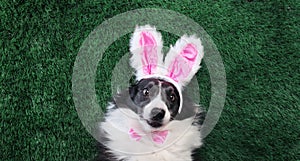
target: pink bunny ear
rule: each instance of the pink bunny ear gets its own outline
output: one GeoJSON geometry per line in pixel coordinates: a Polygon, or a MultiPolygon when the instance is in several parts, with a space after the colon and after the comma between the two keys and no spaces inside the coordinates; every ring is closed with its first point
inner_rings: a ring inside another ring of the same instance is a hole
{"type": "Polygon", "coordinates": [[[203,57],[203,47],[199,38],[197,38],[194,36],[189,37],[185,35],[184,35],[177,41],[174,47],[171,46],[170,50],[165,59],[165,67],[166,67],[168,71],[166,75],[172,79],[177,82],[182,86],[186,85],[193,77],[200,67],[201,60],[203,57]]]}
{"type": "Polygon", "coordinates": [[[131,39],[130,46],[130,50],[132,54],[131,61],[131,65],[137,72],[136,74],[137,78],[144,77],[142,76],[148,75],[155,74],[158,67],[158,66],[162,65],[162,62],[163,56],[161,52],[163,43],[162,41],[161,34],[157,32],[155,28],[148,25],[145,26],[137,27],[136,28],[131,39]]]}

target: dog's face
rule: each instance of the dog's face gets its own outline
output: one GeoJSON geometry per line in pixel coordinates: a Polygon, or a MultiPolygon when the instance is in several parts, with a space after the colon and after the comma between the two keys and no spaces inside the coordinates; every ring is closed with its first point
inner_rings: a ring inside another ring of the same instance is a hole
{"type": "Polygon", "coordinates": [[[140,117],[142,121],[149,125],[152,128],[157,128],[161,127],[174,119],[178,112],[180,104],[180,97],[179,92],[176,87],[172,84],[166,81],[160,79],[150,78],[148,79],[143,79],[138,82],[129,89],[131,99],[134,103],[138,109],[135,110],[140,117]]]}

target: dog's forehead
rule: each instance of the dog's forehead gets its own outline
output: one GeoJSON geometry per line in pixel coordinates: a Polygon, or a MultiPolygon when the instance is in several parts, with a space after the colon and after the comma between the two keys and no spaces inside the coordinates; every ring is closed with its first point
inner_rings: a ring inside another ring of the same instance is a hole
{"type": "Polygon", "coordinates": [[[176,87],[171,83],[163,80],[162,82],[161,80],[161,84],[162,88],[165,88],[172,89],[176,90],[176,87]]]}
{"type": "Polygon", "coordinates": [[[142,88],[149,87],[150,88],[155,85],[159,85],[159,80],[152,78],[148,78],[150,79],[143,79],[139,81],[141,82],[138,83],[140,87],[144,87],[142,88]]]}
{"type": "Polygon", "coordinates": [[[150,88],[155,85],[156,86],[162,86],[160,87],[170,89],[177,90],[175,86],[171,83],[162,79],[150,78],[148,78],[146,79],[139,80],[141,81],[138,83],[140,87],[150,87],[150,88]]]}
{"type": "Polygon", "coordinates": [[[177,88],[171,83],[165,80],[161,79],[151,78],[146,78],[148,79],[144,79],[140,80],[138,84],[140,85],[138,86],[144,87],[148,86],[152,87],[154,85],[159,86],[159,85],[163,88],[167,88],[177,90],[177,88]]]}
{"type": "Polygon", "coordinates": [[[167,81],[162,80],[164,81],[161,82],[161,86],[163,90],[164,89],[167,91],[171,91],[177,93],[179,92],[177,88],[171,83],[167,81]]]}

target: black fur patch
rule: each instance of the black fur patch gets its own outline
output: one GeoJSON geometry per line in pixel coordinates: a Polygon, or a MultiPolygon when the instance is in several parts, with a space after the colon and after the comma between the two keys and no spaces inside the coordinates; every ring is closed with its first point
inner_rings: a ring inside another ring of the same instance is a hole
{"type": "Polygon", "coordinates": [[[98,156],[93,160],[96,161],[120,161],[116,159],[112,153],[108,152],[109,149],[102,144],[100,143],[99,142],[96,146],[98,151],[99,151],[99,152],[98,156]]]}
{"type": "MultiPolygon", "coordinates": [[[[184,91],[182,94],[183,98],[183,106],[181,111],[178,115],[178,111],[180,102],[179,94],[175,86],[163,80],[155,79],[142,79],[127,89],[122,91],[115,96],[113,98],[111,102],[114,106],[109,110],[114,110],[118,108],[127,108],[133,111],[138,114],[142,113],[143,107],[152,100],[143,98],[142,99],[141,93],[144,88],[148,88],[152,93],[151,98],[158,94],[155,88],[153,91],[150,90],[160,83],[158,82],[162,83],[162,98],[168,107],[171,113],[172,119],[177,120],[183,120],[187,118],[194,117],[195,119],[192,125],[194,126],[198,126],[202,125],[205,118],[205,113],[201,110],[199,105],[195,104],[187,95],[184,91]],[[174,94],[176,98],[174,102],[173,102],[167,97],[171,95],[169,94],[174,94]]],[[[99,151],[99,155],[95,159],[95,161],[119,161],[109,151],[109,149],[102,144],[98,142],[97,147],[99,151]]],[[[99,133],[99,136],[103,136],[102,140],[105,140],[105,134],[99,133]]],[[[193,153],[193,157],[197,155],[197,153],[193,153]]],[[[196,150],[193,151],[196,152],[196,150]]],[[[194,157],[197,158],[199,157],[194,157]]]]}

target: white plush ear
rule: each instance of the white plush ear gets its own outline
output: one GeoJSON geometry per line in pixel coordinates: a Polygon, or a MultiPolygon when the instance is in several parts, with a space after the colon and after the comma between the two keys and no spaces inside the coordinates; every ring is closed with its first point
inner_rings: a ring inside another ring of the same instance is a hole
{"type": "Polygon", "coordinates": [[[196,73],[200,67],[200,64],[203,57],[204,56],[203,47],[201,43],[200,39],[195,36],[190,36],[184,35],[177,41],[174,47],[171,46],[170,50],[165,59],[165,65],[164,65],[167,69],[168,70],[166,76],[170,77],[170,78],[179,83],[180,86],[183,86],[187,84],[193,77],[196,73]]]}
{"type": "Polygon", "coordinates": [[[134,32],[130,42],[130,51],[132,54],[131,61],[131,65],[136,71],[136,75],[137,79],[141,78],[147,75],[150,75],[155,74],[158,69],[162,64],[163,59],[162,48],[163,44],[161,36],[162,35],[158,32],[157,32],[155,27],[152,27],[148,25],[147,25],[139,27],[137,26],[134,32]]]}

